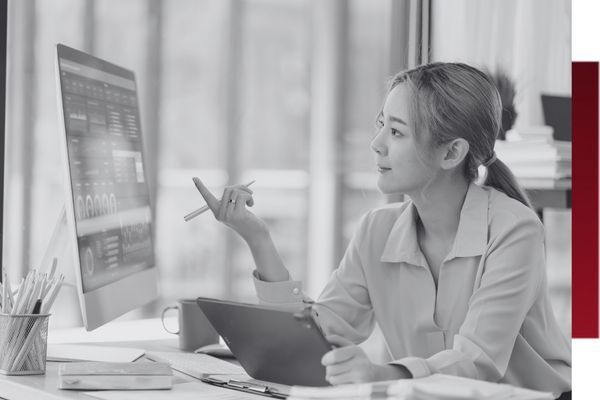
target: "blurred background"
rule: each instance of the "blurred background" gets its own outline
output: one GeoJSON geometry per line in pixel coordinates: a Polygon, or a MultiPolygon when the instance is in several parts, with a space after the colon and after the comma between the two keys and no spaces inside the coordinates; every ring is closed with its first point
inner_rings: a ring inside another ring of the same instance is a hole
{"type": "MultiPolygon", "coordinates": [[[[571,97],[570,1],[566,0],[376,0],[52,0],[11,0],[9,4],[3,265],[13,283],[40,262],[65,199],[63,163],[61,159],[54,60],[57,42],[79,49],[136,71],[146,161],[155,218],[154,242],[160,275],[160,299],[121,318],[157,317],[164,306],[179,298],[202,296],[256,302],[251,276],[254,267],[250,252],[241,240],[207,213],[187,223],[182,216],[204,204],[190,179],[199,175],[217,195],[226,185],[254,180],[255,213],[265,220],[292,276],[305,282],[307,293],[316,297],[338,263],[362,213],[396,198],[384,198],[376,189],[376,172],[369,144],[374,132],[374,121],[384,98],[387,80],[401,69],[432,61],[464,61],[509,79],[508,95],[514,108],[506,142],[497,147],[500,159],[513,159],[517,169],[520,155],[540,154],[539,164],[525,166],[519,177],[530,192],[546,227],[549,286],[555,312],[566,335],[571,333],[571,283],[570,133],[561,132],[560,145],[554,146],[557,133],[544,114],[542,95],[565,99],[571,97]]],[[[82,324],[74,288],[65,286],[54,309],[52,322],[56,327],[82,324]]],[[[73,267],[62,262],[61,269],[68,273],[73,267]]],[[[561,120],[570,128],[570,113],[561,120]]]]}

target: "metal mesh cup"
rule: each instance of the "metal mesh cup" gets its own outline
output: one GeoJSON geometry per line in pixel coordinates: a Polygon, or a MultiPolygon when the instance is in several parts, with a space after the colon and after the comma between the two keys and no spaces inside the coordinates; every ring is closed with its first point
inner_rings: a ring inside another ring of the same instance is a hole
{"type": "Polygon", "coordinates": [[[25,375],[44,374],[46,367],[47,342],[49,314],[31,314],[13,315],[0,313],[0,373],[7,375],[25,375]]]}

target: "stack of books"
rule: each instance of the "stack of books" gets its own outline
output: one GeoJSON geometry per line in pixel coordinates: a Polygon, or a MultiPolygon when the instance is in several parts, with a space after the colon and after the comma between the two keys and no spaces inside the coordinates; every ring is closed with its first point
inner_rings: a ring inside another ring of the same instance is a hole
{"type": "Polygon", "coordinates": [[[572,175],[572,143],[569,141],[557,141],[544,135],[536,136],[528,136],[524,135],[517,140],[505,141],[497,141],[495,145],[495,151],[498,158],[507,165],[518,179],[569,179],[572,175]]]}

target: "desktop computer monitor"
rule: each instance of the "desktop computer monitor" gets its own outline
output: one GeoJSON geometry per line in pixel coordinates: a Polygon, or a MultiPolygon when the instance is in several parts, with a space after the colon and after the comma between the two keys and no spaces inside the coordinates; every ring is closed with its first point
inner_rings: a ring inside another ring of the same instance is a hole
{"type": "Polygon", "coordinates": [[[58,44],[56,66],[59,115],[66,182],[66,231],[71,244],[80,305],[84,324],[87,330],[91,330],[157,297],[157,274],[152,237],[152,217],[148,187],[145,172],[137,91],[134,72],[77,50],[58,44]]]}
{"type": "Polygon", "coordinates": [[[556,95],[542,94],[541,97],[545,124],[553,128],[553,136],[554,140],[565,141],[572,141],[571,122],[571,96],[560,96],[556,95]]]}

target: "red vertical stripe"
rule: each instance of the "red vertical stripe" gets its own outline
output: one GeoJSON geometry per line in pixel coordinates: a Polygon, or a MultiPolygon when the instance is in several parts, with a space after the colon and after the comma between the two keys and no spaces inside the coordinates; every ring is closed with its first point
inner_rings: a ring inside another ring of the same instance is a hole
{"type": "Polygon", "coordinates": [[[599,329],[598,266],[598,145],[598,85],[599,73],[598,62],[573,62],[572,67],[572,111],[573,145],[572,164],[573,174],[572,207],[572,338],[598,338],[599,329]]]}

